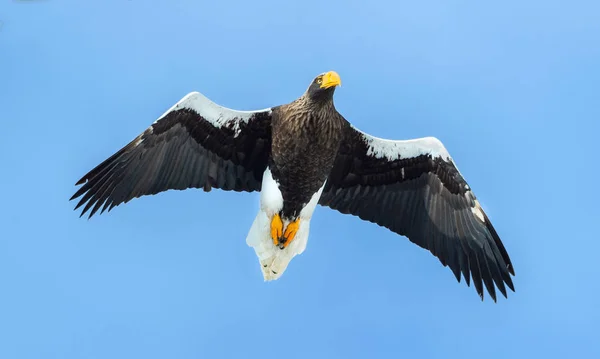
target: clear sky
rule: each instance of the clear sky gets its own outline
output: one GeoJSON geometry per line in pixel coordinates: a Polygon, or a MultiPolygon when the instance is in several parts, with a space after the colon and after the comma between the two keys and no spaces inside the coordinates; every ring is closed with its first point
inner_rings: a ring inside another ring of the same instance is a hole
{"type": "Polygon", "coordinates": [[[535,358],[600,357],[598,254],[600,250],[597,146],[600,114],[600,5],[599,1],[510,0],[495,4],[478,1],[327,1],[129,1],[4,1],[0,6],[0,120],[2,124],[0,194],[0,359],[240,358],[535,358]],[[315,210],[307,250],[295,259],[279,281],[263,283],[257,257],[244,241],[258,207],[258,195],[190,190],[137,199],[91,220],[80,218],[69,199],[82,175],[127,143],[188,92],[200,91],[219,104],[244,111],[290,102],[302,93],[316,74],[333,69],[342,76],[343,85],[335,94],[336,107],[355,126],[375,136],[397,139],[436,136],[443,141],[491,218],[516,265],[515,292],[506,299],[480,301],[473,287],[457,283],[451,271],[425,250],[383,228],[322,207],[315,210]]]}

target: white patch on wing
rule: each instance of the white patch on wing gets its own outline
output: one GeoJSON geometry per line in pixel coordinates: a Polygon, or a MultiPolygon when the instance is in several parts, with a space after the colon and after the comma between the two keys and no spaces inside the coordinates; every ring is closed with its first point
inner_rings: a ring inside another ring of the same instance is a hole
{"type": "Polygon", "coordinates": [[[171,112],[182,109],[191,109],[203,117],[210,122],[216,127],[220,128],[226,126],[232,126],[234,131],[234,137],[239,136],[239,123],[248,121],[253,114],[264,112],[271,113],[271,108],[251,111],[242,111],[230,109],[219,105],[210,100],[199,92],[191,92],[162,114],[154,123],[155,123],[171,112]]]}
{"type": "MultiPolygon", "coordinates": [[[[391,161],[404,158],[412,158],[424,155],[429,155],[433,158],[439,157],[452,164],[462,178],[464,178],[447,150],[441,141],[434,137],[428,137],[406,140],[391,140],[375,137],[361,131],[353,127],[358,132],[362,135],[363,139],[367,145],[367,155],[391,161]]],[[[465,184],[464,188],[467,192],[465,194],[467,201],[472,205],[471,210],[474,216],[482,222],[485,222],[485,215],[483,209],[468,184],[465,184]]],[[[402,180],[405,176],[404,167],[401,171],[402,180]]]]}
{"type": "Polygon", "coordinates": [[[481,222],[485,222],[485,218],[484,215],[483,210],[478,200],[475,200],[475,206],[471,208],[472,212],[481,222]]]}
{"type": "Polygon", "coordinates": [[[368,134],[352,126],[352,128],[361,134],[368,147],[367,154],[376,158],[383,158],[389,161],[405,158],[412,158],[424,155],[431,155],[432,158],[440,157],[445,161],[451,163],[456,169],[460,176],[464,178],[447,150],[441,141],[434,137],[428,137],[406,140],[392,140],[379,138],[368,134]]]}
{"type": "Polygon", "coordinates": [[[134,144],[135,147],[136,145],[136,147],[141,144],[144,140],[142,137],[143,136],[139,136],[136,140],[134,144]]]}
{"type": "Polygon", "coordinates": [[[445,160],[450,160],[451,158],[448,152],[441,141],[434,137],[429,137],[407,140],[391,140],[379,138],[365,133],[353,127],[357,131],[362,134],[364,140],[368,147],[367,154],[376,158],[384,158],[391,161],[403,158],[413,158],[422,155],[430,155],[434,158],[441,157],[445,160]]]}

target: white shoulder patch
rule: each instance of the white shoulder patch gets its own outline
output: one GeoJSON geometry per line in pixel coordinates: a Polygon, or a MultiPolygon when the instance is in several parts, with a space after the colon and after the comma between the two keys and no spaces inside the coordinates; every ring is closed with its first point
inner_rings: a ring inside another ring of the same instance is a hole
{"type": "Polygon", "coordinates": [[[402,158],[412,158],[424,155],[430,155],[434,158],[439,156],[445,160],[451,160],[451,157],[441,141],[434,137],[428,137],[406,140],[390,140],[376,137],[365,133],[355,128],[353,128],[362,135],[364,140],[368,146],[367,155],[379,158],[384,158],[390,160],[396,160],[402,158]]]}
{"type": "Polygon", "coordinates": [[[233,121],[233,128],[235,132],[235,136],[239,135],[239,121],[247,122],[254,114],[263,112],[270,113],[272,108],[267,108],[259,110],[247,111],[241,111],[228,108],[219,105],[210,100],[199,92],[191,92],[162,114],[155,122],[155,123],[171,112],[181,109],[189,109],[194,111],[199,114],[216,127],[222,127],[226,125],[230,126],[233,121]]]}

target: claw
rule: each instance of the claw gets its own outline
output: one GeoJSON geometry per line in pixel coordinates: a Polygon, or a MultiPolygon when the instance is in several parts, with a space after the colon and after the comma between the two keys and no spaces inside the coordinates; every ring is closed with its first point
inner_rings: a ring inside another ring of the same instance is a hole
{"type": "Polygon", "coordinates": [[[279,215],[277,214],[275,215],[274,215],[271,221],[271,235],[273,242],[275,246],[279,246],[281,237],[283,232],[283,223],[279,215]]]}
{"type": "Polygon", "coordinates": [[[274,245],[282,249],[286,248],[293,240],[298,232],[299,228],[300,219],[299,218],[292,222],[288,224],[288,225],[283,232],[283,223],[281,218],[279,214],[277,214],[272,217],[271,224],[271,235],[274,245]]]}
{"type": "Polygon", "coordinates": [[[287,247],[294,239],[296,234],[297,234],[299,227],[300,219],[296,219],[295,221],[290,223],[287,227],[280,241],[280,248],[282,249],[287,247]]]}

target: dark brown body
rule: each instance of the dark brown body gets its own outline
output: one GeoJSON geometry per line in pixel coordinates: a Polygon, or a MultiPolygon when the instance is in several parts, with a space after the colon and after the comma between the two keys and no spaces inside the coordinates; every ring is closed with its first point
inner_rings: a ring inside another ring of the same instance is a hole
{"type": "Polygon", "coordinates": [[[322,187],[331,170],[341,142],[346,121],[335,109],[332,101],[316,101],[304,96],[291,103],[275,108],[273,112],[272,123],[272,149],[269,167],[283,197],[283,208],[280,214],[283,219],[294,220],[316,192],[322,187]]]}

